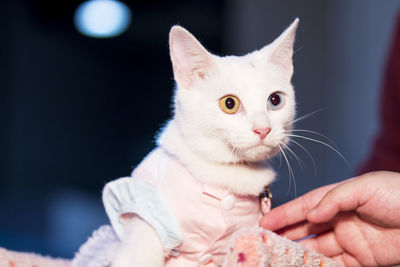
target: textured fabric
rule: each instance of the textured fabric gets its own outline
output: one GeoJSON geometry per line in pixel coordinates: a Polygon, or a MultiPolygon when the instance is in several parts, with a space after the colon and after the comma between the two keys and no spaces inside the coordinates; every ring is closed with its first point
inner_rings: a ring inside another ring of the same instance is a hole
{"type": "Polygon", "coordinates": [[[297,243],[280,236],[270,231],[260,228],[243,228],[233,235],[229,248],[229,252],[224,263],[223,267],[278,267],[289,266],[294,267],[313,266],[336,267],[343,266],[339,264],[321,254],[315,252],[297,243]]]}
{"type": "Polygon", "coordinates": [[[115,230],[120,236],[124,234],[119,221],[119,216],[125,212],[132,212],[136,213],[154,227],[161,239],[166,250],[173,248],[174,255],[167,259],[165,267],[214,266],[219,266],[223,263],[229,238],[238,229],[245,226],[257,226],[260,214],[258,198],[235,195],[226,190],[203,184],[196,180],[176,159],[160,147],[149,154],[134,171],[130,178],[124,178],[109,183],[104,190],[104,203],[109,217],[115,230]],[[144,185],[148,186],[145,197],[141,192],[135,190],[144,185]],[[123,185],[129,187],[122,190],[123,185]],[[146,201],[138,200],[143,197],[146,201]],[[179,227],[175,228],[175,221],[179,227]],[[176,244],[172,248],[170,244],[176,244]],[[149,192],[151,197],[146,196],[149,192]]]}
{"type": "MultiPolygon", "coordinates": [[[[272,232],[261,228],[254,227],[250,228],[243,228],[231,236],[231,238],[227,256],[223,267],[263,267],[267,266],[274,267],[294,266],[299,267],[319,266],[332,267],[339,267],[336,263],[320,254],[303,247],[299,244],[282,237],[278,236],[272,232]]],[[[93,236],[82,246],[71,262],[65,260],[46,257],[31,253],[22,253],[10,251],[0,248],[0,267],[103,267],[109,266],[117,248],[118,239],[110,226],[103,226],[94,232],[93,236]]],[[[192,264],[185,265],[181,264],[178,265],[167,263],[167,266],[196,266],[192,264]]],[[[208,266],[215,266],[213,262],[208,266]]]]}
{"type": "Polygon", "coordinates": [[[24,253],[11,251],[1,248],[0,249],[0,267],[34,267],[32,266],[39,267],[70,267],[70,263],[68,260],[62,259],[53,258],[39,255],[34,253],[24,253]]]}
{"type": "Polygon", "coordinates": [[[71,267],[101,267],[110,266],[113,258],[118,248],[119,240],[115,232],[110,225],[105,225],[100,227],[100,228],[93,232],[92,236],[80,247],[78,252],[75,255],[71,262],[71,267]]]}

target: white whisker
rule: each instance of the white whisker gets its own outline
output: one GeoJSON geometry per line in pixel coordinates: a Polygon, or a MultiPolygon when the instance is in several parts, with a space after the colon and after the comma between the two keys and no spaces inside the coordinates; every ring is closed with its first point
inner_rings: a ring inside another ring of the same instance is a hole
{"type": "Polygon", "coordinates": [[[288,159],[284,151],[280,145],[278,145],[279,148],[287,164],[289,176],[289,181],[288,194],[290,191],[292,178],[293,179],[295,194],[295,198],[297,194],[296,185],[296,184],[293,171],[288,159]]]}
{"type": "Polygon", "coordinates": [[[291,125],[297,122],[308,118],[321,111],[325,109],[326,108],[322,108],[317,110],[302,116],[290,122],[285,126],[287,126],[291,125]]]}
{"type": "Polygon", "coordinates": [[[239,148],[236,147],[235,152],[235,165],[240,165],[240,161],[238,155],[239,157],[239,148]]]}
{"type": "Polygon", "coordinates": [[[302,136],[301,135],[287,134],[287,136],[292,137],[300,138],[311,141],[322,144],[323,145],[331,149],[337,153],[345,162],[348,166],[349,165],[348,161],[345,158],[339,151],[330,145],[322,141],[308,137],[302,136]]]}
{"type": "Polygon", "coordinates": [[[324,138],[328,141],[333,145],[335,146],[334,142],[328,137],[325,135],[315,131],[303,129],[293,129],[289,131],[287,131],[287,133],[294,132],[304,132],[314,134],[320,136],[324,138]]]}
{"type": "Polygon", "coordinates": [[[316,178],[317,174],[317,169],[315,161],[313,157],[309,151],[302,145],[298,142],[292,139],[289,141],[292,142],[304,150],[307,155],[308,155],[312,162],[314,170],[314,175],[316,178]]]}
{"type": "Polygon", "coordinates": [[[284,143],[281,144],[284,146],[285,150],[286,149],[295,157],[302,171],[304,170],[303,167],[302,162],[304,165],[304,162],[294,153],[292,149],[290,149],[290,147],[284,143]]]}
{"type": "Polygon", "coordinates": [[[239,156],[240,154],[240,149],[238,148],[237,147],[235,156],[237,160],[236,159],[236,164],[240,166],[241,165],[241,161],[239,156]]]}
{"type": "Polygon", "coordinates": [[[232,149],[230,153],[231,155],[232,160],[231,160],[228,158],[226,162],[226,164],[230,164],[232,161],[235,165],[236,160],[234,154],[235,147],[233,146],[232,145],[232,149]]]}

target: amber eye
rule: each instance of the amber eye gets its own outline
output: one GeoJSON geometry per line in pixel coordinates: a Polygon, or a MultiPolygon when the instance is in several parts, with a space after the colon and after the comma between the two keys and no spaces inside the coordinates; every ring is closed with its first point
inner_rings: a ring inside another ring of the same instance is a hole
{"type": "Polygon", "coordinates": [[[240,102],[238,98],[234,96],[230,95],[229,95],[222,97],[219,102],[220,107],[225,113],[232,114],[236,113],[240,106],[240,102]]]}

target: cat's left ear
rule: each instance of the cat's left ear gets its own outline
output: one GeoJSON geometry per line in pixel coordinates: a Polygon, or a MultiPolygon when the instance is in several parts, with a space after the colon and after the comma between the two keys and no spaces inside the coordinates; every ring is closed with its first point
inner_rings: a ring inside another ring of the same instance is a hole
{"type": "Polygon", "coordinates": [[[179,26],[175,26],[171,28],[169,37],[170,53],[175,79],[178,83],[178,87],[182,87],[188,90],[196,79],[203,79],[212,65],[213,59],[213,55],[208,52],[193,35],[183,28],[179,26]]]}
{"type": "Polygon", "coordinates": [[[288,77],[291,77],[293,73],[293,59],[292,61],[293,53],[293,49],[295,38],[295,34],[298,26],[299,20],[297,17],[292,24],[272,43],[268,45],[270,49],[270,61],[275,64],[280,66],[287,73],[288,77]]]}

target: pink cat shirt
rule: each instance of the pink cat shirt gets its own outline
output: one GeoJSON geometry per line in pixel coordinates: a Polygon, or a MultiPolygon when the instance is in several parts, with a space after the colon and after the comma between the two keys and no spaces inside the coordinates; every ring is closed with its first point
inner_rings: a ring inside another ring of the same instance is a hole
{"type": "Polygon", "coordinates": [[[147,156],[135,170],[130,177],[118,179],[107,184],[103,192],[103,199],[107,214],[115,231],[120,238],[124,235],[122,223],[120,216],[125,213],[133,213],[138,215],[154,228],[159,237],[167,255],[165,266],[181,267],[200,266],[221,266],[225,257],[229,239],[234,232],[243,226],[257,226],[260,213],[258,197],[254,196],[242,196],[233,194],[226,190],[202,183],[195,179],[177,159],[162,148],[157,148],[147,156]]]}

